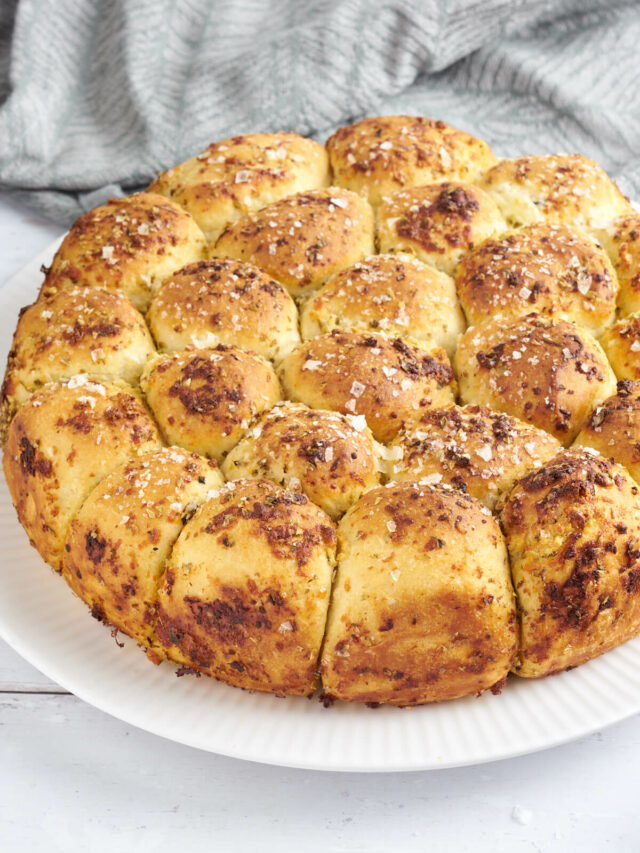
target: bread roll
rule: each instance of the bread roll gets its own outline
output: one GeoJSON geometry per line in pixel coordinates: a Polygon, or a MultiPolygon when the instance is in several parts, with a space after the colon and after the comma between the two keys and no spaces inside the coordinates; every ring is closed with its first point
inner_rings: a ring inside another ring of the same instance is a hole
{"type": "Polygon", "coordinates": [[[458,264],[464,254],[486,239],[502,233],[506,228],[504,220],[491,197],[472,184],[459,182],[444,182],[402,191],[382,203],[378,211],[377,230],[380,252],[406,251],[413,253],[422,261],[452,276],[458,264]]]}
{"type": "Polygon", "coordinates": [[[599,344],[589,333],[566,321],[554,321],[533,313],[522,318],[506,323],[499,318],[468,329],[460,340],[454,363],[463,402],[483,404],[519,418],[549,432],[564,444],[569,444],[576,436],[591,410],[615,391],[615,377],[599,344]]]}
{"type": "Polygon", "coordinates": [[[640,379],[640,312],[623,318],[619,320],[603,334],[601,342],[608,359],[618,379],[629,379],[633,380],[640,379]]]}
{"type": "Polygon", "coordinates": [[[258,417],[245,436],[226,457],[222,469],[228,481],[243,478],[266,478],[295,491],[301,491],[334,519],[340,516],[368,489],[378,485],[379,479],[377,450],[369,429],[363,424],[358,430],[346,416],[333,412],[307,408],[300,404],[286,402],[277,406],[258,417]]]}
{"type": "Polygon", "coordinates": [[[589,237],[563,225],[541,223],[526,228],[499,239],[491,239],[481,244],[462,259],[456,274],[456,288],[468,322],[473,325],[498,316],[511,319],[536,311],[560,319],[569,319],[598,336],[613,320],[618,286],[615,273],[605,252],[589,237]]]}
{"type": "Polygon", "coordinates": [[[493,510],[501,496],[512,488],[516,481],[551,458],[560,448],[559,442],[547,433],[508,415],[478,405],[470,405],[463,407],[454,406],[426,411],[418,420],[409,422],[394,440],[390,448],[387,473],[390,480],[431,483],[444,483],[466,492],[493,510]]]}
{"type": "Polygon", "coordinates": [[[151,303],[147,316],[148,324],[161,351],[182,351],[190,346],[202,347],[215,345],[219,343],[232,344],[251,350],[266,358],[279,359],[299,343],[298,316],[295,304],[283,286],[271,279],[255,266],[229,259],[212,259],[184,267],[163,284],[151,303]]]}
{"type": "Polygon", "coordinates": [[[337,274],[306,302],[301,314],[301,332],[305,340],[338,328],[350,328],[410,337],[429,346],[441,346],[452,357],[459,336],[466,327],[451,278],[407,254],[397,254],[372,256],[337,274]]]}
{"type": "Polygon", "coordinates": [[[335,132],[326,142],[336,184],[360,193],[374,206],[401,189],[447,180],[470,181],[483,173],[495,163],[496,159],[485,142],[444,123],[419,116],[385,116],[364,119],[335,132]]]}
{"type": "Polygon", "coordinates": [[[640,214],[633,211],[614,219],[595,229],[595,235],[609,255],[615,269],[620,285],[618,303],[620,310],[623,315],[640,312],[640,214]]]}
{"type": "Polygon", "coordinates": [[[281,397],[279,383],[270,364],[255,354],[236,347],[220,344],[216,347],[156,356],[149,360],[141,377],[141,385],[149,404],[168,443],[220,460],[240,439],[254,416],[272,407],[281,397]]]}
{"type": "Polygon", "coordinates": [[[360,196],[343,189],[331,187],[302,193],[283,199],[239,220],[225,229],[216,244],[213,254],[222,257],[229,257],[254,263],[286,287],[293,296],[298,297],[321,286],[330,276],[360,260],[374,251],[374,236],[373,215],[370,207],[360,196]]]}
{"type": "Polygon", "coordinates": [[[411,705],[451,699],[500,685],[510,668],[516,649],[517,636],[514,600],[505,545],[500,528],[486,508],[472,498],[444,487],[422,486],[404,483],[369,491],[343,518],[338,528],[338,568],[321,659],[321,671],[324,689],[329,696],[346,700],[411,705]]]}
{"type": "Polygon", "coordinates": [[[157,633],[170,659],[237,686],[281,694],[309,695],[315,690],[317,662],[326,620],[337,539],[331,520],[302,494],[285,490],[266,480],[243,480],[231,483],[203,503],[178,538],[159,589],[157,633]]]}
{"type": "Polygon", "coordinates": [[[622,467],[586,449],[578,448],[561,453],[537,471],[530,474],[517,485],[507,500],[502,516],[520,614],[520,647],[514,671],[524,677],[538,677],[579,665],[636,635],[640,630],[640,500],[637,486],[622,467]]]}
{"type": "Polygon", "coordinates": [[[89,496],[71,523],[63,564],[63,574],[68,584],[90,608],[95,617],[127,634],[148,650],[149,657],[157,661],[163,654],[155,639],[155,614],[158,580],[173,545],[182,528],[209,491],[221,487],[223,482],[215,462],[173,446],[150,452],[122,464],[103,479],[89,496]]]}
{"type": "Polygon", "coordinates": [[[82,374],[62,384],[51,384],[32,395],[16,414],[8,429],[3,459],[4,473],[20,522],[43,559],[58,570],[69,523],[91,491],[110,471],[140,453],[159,447],[161,443],[155,425],[139,400],[128,387],[92,381],[82,374]]]}
{"type": "Polygon", "coordinates": [[[575,444],[591,447],[626,467],[636,482],[640,482],[640,382],[633,382],[629,380],[620,380],[617,385],[617,394],[608,398],[593,411],[576,439],[575,444]]]}
{"type": "Polygon", "coordinates": [[[139,193],[123,198],[115,198],[83,215],[73,225],[56,253],[40,292],[46,295],[61,289],[80,285],[120,291],[141,311],[146,311],[152,297],[164,279],[186,264],[204,258],[206,249],[204,236],[191,216],[171,201],[155,193],[139,193]]]}
{"type": "Polygon", "coordinates": [[[244,215],[292,194],[329,185],[328,158],[323,146],[296,133],[284,132],[241,135],[215,142],[198,155],[163,173],[150,185],[149,191],[160,193],[171,198],[191,213],[203,231],[208,241],[213,244],[227,225],[244,215]]]}
{"type": "Polygon", "coordinates": [[[516,228],[543,221],[590,229],[632,210],[628,201],[600,166],[589,158],[575,154],[547,154],[501,160],[478,181],[478,185],[493,197],[509,225],[516,228]]]}
{"type": "Polygon", "coordinates": [[[455,393],[455,381],[446,353],[441,349],[426,350],[398,338],[393,339],[381,334],[334,331],[303,344],[283,359],[278,371],[286,397],[317,409],[332,409],[346,414],[363,415],[376,440],[383,442],[389,441],[402,427],[406,419],[414,416],[426,408],[453,402],[455,393]]]}
{"type": "Polygon", "coordinates": [[[130,384],[136,384],[147,356],[156,350],[144,320],[123,294],[91,288],[71,288],[43,298],[22,310],[9,355],[2,392],[5,421],[26,400],[30,393],[48,383],[63,380],[81,372],[106,381],[121,379],[130,384]]]}

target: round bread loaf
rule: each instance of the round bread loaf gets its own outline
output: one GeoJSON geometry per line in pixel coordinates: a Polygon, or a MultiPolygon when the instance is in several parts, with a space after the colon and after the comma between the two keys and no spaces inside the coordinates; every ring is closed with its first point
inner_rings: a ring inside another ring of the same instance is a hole
{"type": "Polygon", "coordinates": [[[484,404],[529,422],[553,435],[564,444],[569,444],[576,436],[591,410],[615,391],[615,377],[601,347],[589,333],[566,321],[554,321],[533,313],[509,323],[496,319],[468,329],[460,340],[454,363],[463,402],[484,404]]]}
{"type": "Polygon", "coordinates": [[[520,645],[515,670],[520,676],[535,677],[557,672],[581,664],[636,635],[640,630],[640,499],[637,486],[622,467],[584,447],[563,452],[518,483],[506,502],[502,515],[520,617],[520,645]]]}
{"type": "Polygon", "coordinates": [[[171,198],[191,213],[210,243],[214,243],[227,225],[243,215],[297,192],[326,186],[329,182],[328,157],[323,146],[296,133],[284,132],[241,135],[215,142],[198,155],[163,173],[150,185],[149,191],[163,194],[171,198]]]}
{"type": "Polygon", "coordinates": [[[335,556],[336,536],[332,521],[301,493],[285,490],[267,480],[240,480],[211,495],[200,507],[179,536],[159,587],[157,635],[170,659],[238,686],[281,694],[310,695],[317,685],[316,668],[327,615],[335,556]]]}
{"type": "Polygon", "coordinates": [[[447,180],[471,181],[495,164],[496,159],[485,142],[444,123],[419,116],[401,116],[367,118],[336,131],[326,142],[336,184],[357,192],[375,205],[402,189],[447,180]]]}
{"type": "Polygon", "coordinates": [[[618,278],[620,286],[618,298],[619,309],[623,315],[640,312],[640,214],[634,211],[616,218],[595,230],[595,235],[610,256],[618,278]]]}
{"type": "Polygon", "coordinates": [[[454,284],[450,277],[421,262],[410,254],[394,254],[372,256],[338,273],[307,301],[301,313],[301,329],[303,338],[308,339],[338,328],[348,328],[384,332],[391,335],[408,336],[428,346],[441,346],[452,357],[459,336],[465,327],[454,284]]]}
{"type": "Polygon", "coordinates": [[[157,662],[164,654],[155,639],[155,612],[158,581],[178,534],[209,491],[221,487],[223,482],[215,462],[179,448],[172,447],[153,451],[123,464],[106,476],[91,493],[71,523],[63,563],[63,573],[69,585],[89,607],[94,617],[132,637],[148,651],[149,656],[157,662]]]}
{"type": "Polygon", "coordinates": [[[321,659],[321,673],[325,692],[331,697],[350,700],[412,705],[455,698],[501,685],[512,665],[517,643],[516,614],[505,545],[500,528],[487,509],[472,498],[447,488],[404,483],[371,490],[346,514],[339,526],[338,568],[321,659]]]}
{"type": "Polygon", "coordinates": [[[369,205],[360,196],[347,190],[331,187],[302,193],[283,199],[239,220],[225,229],[216,244],[213,254],[222,257],[229,257],[254,263],[286,287],[293,296],[299,296],[321,286],[330,276],[362,259],[374,251],[374,235],[373,214],[369,205]]]}
{"type": "Polygon", "coordinates": [[[635,480],[640,483],[640,383],[622,379],[617,385],[617,394],[608,398],[593,411],[576,439],[575,444],[591,447],[626,467],[635,480]]]}
{"type": "Polygon", "coordinates": [[[141,385],[149,404],[168,443],[220,460],[240,439],[254,416],[272,407],[281,397],[278,380],[270,364],[259,356],[236,347],[220,344],[215,347],[156,356],[149,359],[141,378],[141,385]]]}
{"type": "Polygon", "coordinates": [[[228,481],[243,478],[266,478],[295,491],[301,491],[334,519],[340,516],[367,490],[379,483],[379,459],[375,444],[369,429],[364,425],[358,423],[359,429],[350,422],[354,419],[335,412],[312,409],[300,404],[287,402],[276,406],[256,419],[245,436],[226,457],[222,467],[223,472],[228,481]]]}
{"type": "Polygon", "coordinates": [[[387,473],[390,480],[417,482],[430,484],[443,483],[466,492],[493,510],[501,496],[512,488],[516,481],[551,458],[560,448],[559,442],[547,433],[513,417],[481,406],[469,405],[464,407],[452,406],[427,411],[416,421],[410,422],[394,440],[390,448],[387,473]]]}
{"type": "Polygon", "coordinates": [[[155,426],[141,402],[126,386],[92,381],[80,374],[63,383],[49,384],[31,396],[16,414],[8,429],[3,461],[5,477],[20,521],[35,548],[48,563],[58,570],[69,524],[95,486],[113,469],[142,452],[159,447],[161,443],[155,426]]]}
{"type": "Polygon", "coordinates": [[[468,322],[473,325],[498,316],[511,319],[536,311],[560,319],[569,319],[598,336],[614,318],[617,289],[616,275],[606,254],[591,238],[564,225],[542,223],[520,230],[500,239],[489,239],[463,257],[456,274],[456,288],[468,322]]]}
{"type": "Polygon", "coordinates": [[[105,380],[123,380],[129,384],[136,384],[147,357],[155,349],[144,319],[123,295],[94,288],[72,288],[44,297],[22,310],[13,339],[2,388],[2,401],[5,423],[33,391],[50,382],[60,381],[81,373],[105,380]]]}
{"type": "Polygon", "coordinates": [[[201,259],[205,256],[206,247],[204,236],[190,215],[168,199],[153,193],[139,193],[123,198],[115,198],[80,217],[71,228],[57,252],[40,291],[46,295],[61,289],[81,285],[120,291],[128,297],[135,307],[144,312],[161,282],[185,264],[201,259]]]}
{"type": "Polygon", "coordinates": [[[184,350],[190,346],[203,347],[215,345],[219,343],[232,344],[251,350],[266,358],[279,359],[300,342],[296,305],[283,286],[271,279],[255,266],[229,259],[213,259],[185,266],[164,283],[154,298],[147,314],[147,321],[160,350],[169,352],[184,350]]]}
{"type": "Polygon", "coordinates": [[[286,397],[317,409],[332,409],[346,414],[363,415],[375,438],[382,442],[390,441],[402,427],[406,419],[414,416],[426,408],[453,402],[455,395],[455,380],[445,350],[439,349],[427,350],[399,338],[393,339],[381,334],[336,331],[308,341],[290,353],[281,363],[279,373],[286,397]]]}
{"type": "Polygon", "coordinates": [[[601,341],[603,348],[616,375],[620,379],[640,379],[640,312],[623,318],[619,320],[603,334],[601,341]]]}
{"type": "Polygon", "coordinates": [[[598,226],[618,216],[631,212],[632,208],[615,184],[598,164],[589,158],[575,154],[533,155],[500,161],[477,182],[496,202],[508,224],[515,228],[543,221],[590,229],[598,226]]]}
{"type": "Polygon", "coordinates": [[[486,239],[502,233],[507,227],[494,201],[478,187],[467,183],[443,182],[401,191],[382,203],[378,211],[377,229],[379,248],[381,252],[407,251],[415,254],[420,260],[452,276],[458,264],[464,254],[486,239]]]}

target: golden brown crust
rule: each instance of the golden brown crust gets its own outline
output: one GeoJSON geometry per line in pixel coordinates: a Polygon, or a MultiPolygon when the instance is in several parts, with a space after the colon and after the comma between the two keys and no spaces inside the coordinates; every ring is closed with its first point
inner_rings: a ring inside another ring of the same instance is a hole
{"type": "Polygon", "coordinates": [[[471,181],[495,164],[496,159],[485,142],[442,122],[419,116],[385,116],[364,119],[349,126],[342,127],[331,136],[326,143],[336,184],[357,192],[375,205],[401,189],[447,180],[471,181]]]}
{"type": "Polygon", "coordinates": [[[640,214],[634,211],[616,218],[595,230],[595,235],[610,257],[618,278],[620,287],[618,298],[618,303],[620,311],[623,315],[640,312],[640,214]]]}
{"type": "Polygon", "coordinates": [[[269,363],[255,354],[236,347],[220,344],[215,347],[156,356],[149,360],[141,377],[141,385],[149,404],[168,443],[178,445],[206,456],[213,456],[219,461],[242,437],[254,416],[272,407],[281,397],[279,382],[269,363]]]}
{"type": "Polygon", "coordinates": [[[510,414],[545,430],[567,445],[574,439],[591,410],[615,391],[615,377],[599,344],[589,333],[566,321],[554,321],[533,313],[509,323],[499,319],[470,328],[461,338],[454,361],[462,402],[483,404],[510,414]]]}
{"type": "Polygon", "coordinates": [[[50,382],[61,381],[81,372],[107,381],[120,379],[130,384],[136,384],[147,357],[155,349],[144,319],[122,294],[90,288],[72,288],[44,297],[21,311],[8,359],[2,391],[2,403],[6,422],[33,391],[50,382]]]}
{"type": "Polygon", "coordinates": [[[240,480],[211,495],[187,524],[176,544],[159,588],[157,634],[170,659],[237,686],[281,694],[310,695],[316,687],[316,667],[326,619],[337,540],[332,521],[303,495],[280,488],[268,480],[240,480]]]}
{"type": "Polygon", "coordinates": [[[390,480],[418,482],[431,484],[444,483],[467,493],[483,502],[492,511],[502,494],[509,491],[519,479],[551,458],[560,448],[559,442],[547,433],[506,414],[476,405],[468,405],[463,407],[453,406],[427,411],[417,420],[409,423],[395,439],[388,453],[387,472],[390,480]]]}
{"type": "Polygon", "coordinates": [[[382,203],[378,211],[377,228],[379,248],[380,252],[392,252],[403,251],[414,253],[420,260],[452,276],[463,255],[485,240],[504,232],[507,227],[492,198],[472,184],[459,182],[443,182],[401,191],[382,203]]]}
{"type": "Polygon", "coordinates": [[[622,379],[617,385],[617,394],[608,398],[594,410],[576,439],[575,444],[594,448],[605,457],[609,457],[626,467],[636,482],[640,482],[640,383],[622,379]]]}
{"type": "Polygon", "coordinates": [[[222,469],[228,481],[243,478],[267,478],[294,491],[301,491],[334,519],[340,516],[367,490],[379,483],[378,457],[374,441],[366,425],[357,430],[348,417],[335,412],[312,409],[300,404],[287,402],[276,406],[256,419],[245,436],[226,457],[222,469]]]}
{"type": "Polygon", "coordinates": [[[305,340],[338,328],[380,331],[394,335],[410,337],[427,345],[443,347],[452,357],[459,336],[465,328],[464,319],[457,300],[455,287],[450,277],[421,262],[411,255],[399,254],[374,255],[338,273],[307,301],[301,313],[301,332],[305,340]]]}
{"type": "Polygon", "coordinates": [[[44,559],[58,569],[69,523],[93,488],[114,468],[138,454],[158,447],[161,443],[155,425],[142,404],[130,388],[90,380],[81,374],[62,384],[50,384],[34,394],[19,410],[8,429],[3,461],[5,475],[18,516],[32,543],[44,559]]]}
{"type": "Polygon", "coordinates": [[[147,316],[147,321],[160,350],[168,352],[183,350],[191,346],[212,346],[220,343],[231,344],[252,350],[265,358],[279,359],[299,343],[298,316],[295,304],[285,288],[252,265],[229,259],[214,259],[185,266],[163,284],[151,303],[147,316]]]}
{"type": "Polygon", "coordinates": [[[374,250],[373,214],[368,204],[357,194],[335,187],[301,193],[281,200],[239,220],[225,229],[212,251],[215,256],[236,258],[254,263],[286,287],[293,296],[299,296],[319,287],[332,275],[371,254],[374,250]]]}
{"type": "Polygon", "coordinates": [[[614,317],[617,289],[616,275],[605,252],[589,237],[566,226],[541,222],[498,239],[488,240],[473,250],[462,259],[456,274],[456,288],[468,322],[473,325],[498,316],[511,319],[536,311],[560,319],[569,319],[598,336],[614,317]]]}
{"type": "Polygon", "coordinates": [[[575,154],[557,154],[553,155],[532,155],[514,159],[501,160],[476,182],[494,198],[509,225],[515,227],[534,224],[544,220],[555,223],[592,229],[620,215],[631,212],[632,208],[615,184],[598,164],[589,158],[575,154]]]}
{"type": "Polygon", "coordinates": [[[520,615],[521,643],[515,671],[524,677],[538,677],[579,665],[636,635],[640,630],[640,501],[637,486],[622,467],[586,449],[576,448],[561,453],[540,469],[524,478],[510,495],[502,514],[520,615]]]}
{"type": "Polygon", "coordinates": [[[185,264],[199,260],[205,256],[206,246],[203,234],[189,214],[168,199],[154,193],[138,193],[124,198],[115,198],[85,214],[76,221],[64,239],[54,258],[41,289],[41,294],[48,294],[64,288],[79,286],[88,286],[120,291],[129,298],[135,307],[144,312],[161,282],[185,264]]]}
{"type": "Polygon", "coordinates": [[[63,575],[70,586],[89,607],[95,617],[125,633],[150,650],[150,656],[156,661],[162,653],[155,638],[155,612],[158,581],[178,534],[210,490],[220,488],[223,482],[215,462],[173,446],[144,454],[123,464],[104,478],[89,496],[71,523],[63,561],[63,575]]]}
{"type": "Polygon", "coordinates": [[[328,158],[323,146],[296,133],[283,132],[241,135],[215,142],[198,155],[163,173],[150,185],[149,190],[168,196],[190,212],[212,245],[226,226],[244,215],[294,193],[329,185],[329,169],[328,158]]]}
{"type": "Polygon", "coordinates": [[[619,320],[603,334],[601,341],[603,348],[618,379],[628,379],[635,380],[640,379],[640,312],[623,318],[619,320]]]}
{"type": "Polygon", "coordinates": [[[402,427],[404,422],[426,408],[453,402],[455,393],[455,380],[446,353],[441,349],[426,350],[400,338],[393,339],[381,334],[335,331],[304,343],[282,361],[279,372],[285,394],[289,399],[300,401],[313,408],[335,410],[344,414],[363,415],[377,441],[389,441],[402,427]]]}
{"type": "Polygon", "coordinates": [[[412,705],[449,699],[485,690],[505,678],[516,651],[515,608],[505,545],[500,528],[486,508],[472,498],[445,487],[415,485],[404,483],[371,490],[347,513],[338,528],[338,568],[321,659],[321,672],[325,691],[331,696],[347,700],[412,705]]]}

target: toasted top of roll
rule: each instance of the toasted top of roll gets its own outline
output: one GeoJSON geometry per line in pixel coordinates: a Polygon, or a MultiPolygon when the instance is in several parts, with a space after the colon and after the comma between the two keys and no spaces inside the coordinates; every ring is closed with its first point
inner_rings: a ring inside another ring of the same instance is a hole
{"type": "Polygon", "coordinates": [[[561,319],[570,319],[598,336],[614,317],[617,289],[616,275],[605,252],[589,237],[566,226],[548,223],[539,223],[498,239],[488,240],[470,252],[462,259],[456,274],[456,288],[469,323],[473,325],[498,316],[510,319],[535,311],[561,319]]]}
{"type": "Polygon", "coordinates": [[[89,380],[85,375],[79,375],[62,384],[51,384],[32,395],[19,410],[8,428],[3,460],[4,472],[19,519],[40,555],[55,568],[59,568],[61,554],[69,523],[93,488],[114,468],[137,454],[160,446],[161,442],[154,424],[141,402],[128,387],[89,380]]]}
{"type": "Polygon", "coordinates": [[[52,381],[59,381],[81,373],[108,380],[121,379],[131,384],[136,383],[148,354],[155,350],[144,319],[122,294],[90,288],[72,288],[44,297],[22,310],[13,339],[2,391],[4,404],[12,411],[24,402],[32,391],[52,381]]]}
{"type": "Polygon", "coordinates": [[[640,483],[640,383],[622,379],[617,385],[617,393],[600,404],[592,413],[576,439],[576,444],[592,447],[604,456],[609,457],[626,467],[636,481],[640,483]]]}
{"type": "Polygon", "coordinates": [[[427,350],[398,338],[393,339],[381,334],[334,331],[303,344],[282,360],[279,373],[286,396],[314,408],[334,410],[353,415],[363,415],[375,438],[382,442],[390,440],[401,428],[406,419],[427,408],[453,402],[455,393],[455,380],[446,353],[441,349],[427,350]]]}
{"type": "Polygon", "coordinates": [[[379,209],[377,227],[380,252],[399,251],[412,252],[421,260],[451,275],[464,254],[483,241],[505,231],[505,223],[493,199],[473,184],[458,182],[443,182],[401,191],[382,203],[379,209]]]}
{"type": "Polygon", "coordinates": [[[441,346],[452,356],[458,339],[465,326],[453,283],[450,277],[421,262],[411,255],[397,254],[372,256],[338,273],[307,301],[301,313],[302,337],[306,339],[340,328],[353,328],[411,337],[425,344],[441,346]]]}
{"type": "Polygon", "coordinates": [[[640,631],[640,498],[637,486],[622,467],[585,448],[578,448],[561,453],[540,469],[524,478],[511,493],[502,514],[521,623],[521,643],[516,666],[518,674],[529,677],[541,676],[576,666],[625,641],[640,631]]]}
{"type": "Polygon", "coordinates": [[[480,500],[490,509],[494,509],[501,495],[509,491],[517,480],[552,457],[560,448],[559,442],[547,433],[506,414],[476,404],[463,407],[454,406],[426,411],[418,420],[408,423],[392,444],[388,456],[388,475],[390,480],[448,484],[467,493],[480,500]]]}
{"type": "Polygon", "coordinates": [[[620,379],[640,379],[640,312],[625,317],[619,320],[606,330],[601,339],[604,350],[616,375],[620,379]]]}
{"type": "Polygon", "coordinates": [[[63,573],[68,583],[89,607],[96,618],[121,630],[144,646],[156,648],[154,633],[157,584],[174,542],[185,524],[210,490],[221,487],[223,482],[215,462],[180,448],[172,447],[146,453],[121,465],[104,478],[89,496],[72,522],[63,561],[63,573]]]}
{"type": "Polygon", "coordinates": [[[284,284],[292,295],[297,296],[319,287],[334,273],[360,260],[374,251],[373,214],[368,204],[357,194],[335,187],[300,193],[281,200],[243,218],[226,228],[217,242],[213,253],[217,256],[230,257],[251,262],[262,268],[267,274],[284,284]]]}
{"type": "Polygon", "coordinates": [[[178,538],[159,590],[157,634],[171,659],[238,686],[277,693],[307,695],[315,690],[317,661],[325,625],[335,558],[336,534],[331,520],[301,493],[288,491],[266,480],[243,480],[230,483],[203,503],[178,538]]]}
{"type": "Polygon", "coordinates": [[[611,221],[595,229],[595,234],[611,258],[614,267],[618,278],[620,287],[618,297],[618,302],[621,313],[626,314],[640,312],[640,214],[633,211],[627,214],[617,217],[611,221]]]}
{"type": "Polygon", "coordinates": [[[164,351],[181,351],[190,346],[211,346],[220,343],[233,344],[254,351],[265,358],[278,359],[291,350],[300,340],[297,326],[298,318],[296,306],[284,287],[252,265],[229,259],[214,258],[184,267],[164,283],[154,298],[147,314],[147,320],[160,349],[164,351]]]}
{"type": "Polygon", "coordinates": [[[156,356],[149,359],[141,377],[141,385],[150,406],[168,442],[219,460],[239,441],[254,416],[272,407],[281,397],[279,384],[272,367],[268,362],[255,354],[236,347],[220,344],[215,347],[156,356]]]}
{"type": "Polygon", "coordinates": [[[169,196],[193,215],[210,243],[214,243],[226,226],[243,215],[296,192],[326,186],[329,182],[328,158],[323,146],[296,133],[283,132],[240,135],[213,143],[200,154],[161,174],[149,187],[149,191],[169,196]]]}
{"type": "Polygon", "coordinates": [[[377,451],[371,433],[366,426],[356,422],[359,429],[351,422],[356,419],[334,412],[307,408],[303,405],[288,402],[279,405],[258,417],[245,436],[227,456],[223,465],[223,472],[228,480],[265,477],[290,489],[302,492],[333,518],[340,516],[368,489],[377,485],[379,480],[377,451]]]}
{"type": "Polygon", "coordinates": [[[534,313],[506,324],[501,318],[468,329],[460,340],[454,363],[463,402],[484,404],[520,418],[552,434],[564,444],[570,443],[577,434],[592,409],[615,391],[615,377],[601,347],[589,333],[566,321],[554,321],[534,313]]]}
{"type": "Polygon", "coordinates": [[[486,508],[472,498],[445,487],[402,483],[369,491],[345,516],[339,526],[338,568],[323,648],[321,668],[324,689],[330,696],[350,700],[411,705],[454,698],[479,691],[499,683],[508,673],[516,648],[515,608],[504,541],[498,524],[486,508]]]}
{"type": "Polygon", "coordinates": [[[444,123],[419,116],[384,116],[364,119],[349,126],[341,127],[326,142],[336,183],[361,194],[375,205],[401,189],[446,180],[472,180],[494,165],[496,159],[485,142],[444,123]]]}
{"type": "Polygon", "coordinates": [[[115,198],[83,215],[73,225],[57,251],[41,289],[42,295],[78,285],[96,287],[120,291],[129,298],[135,307],[144,312],[162,281],[184,265],[204,257],[206,247],[204,236],[190,215],[171,201],[155,193],[138,193],[122,198],[115,198]]]}
{"type": "Polygon", "coordinates": [[[494,198],[509,225],[515,227],[534,224],[544,220],[551,222],[589,228],[594,227],[632,210],[628,201],[601,167],[591,159],[577,154],[526,155],[516,159],[501,160],[479,180],[478,184],[494,198]]]}

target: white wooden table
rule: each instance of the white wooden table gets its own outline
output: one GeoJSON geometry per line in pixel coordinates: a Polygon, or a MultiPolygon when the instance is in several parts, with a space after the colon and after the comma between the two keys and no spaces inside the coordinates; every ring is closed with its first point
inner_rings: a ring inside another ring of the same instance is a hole
{"type": "MultiPolygon", "coordinates": [[[[257,765],[193,750],[130,727],[83,703],[47,679],[0,641],[0,853],[39,851],[188,851],[355,851],[514,851],[601,851],[640,852],[640,716],[572,744],[530,756],[476,767],[420,773],[367,775],[312,772],[257,765]]],[[[0,195],[0,283],[10,276],[63,231],[0,195]]]]}

